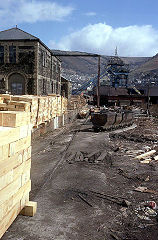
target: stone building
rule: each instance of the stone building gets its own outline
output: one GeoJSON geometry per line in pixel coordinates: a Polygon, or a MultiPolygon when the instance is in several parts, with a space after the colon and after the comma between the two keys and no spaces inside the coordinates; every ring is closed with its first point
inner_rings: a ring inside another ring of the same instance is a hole
{"type": "Polygon", "coordinates": [[[50,49],[38,38],[16,27],[14,28],[3,31],[0,32],[0,88],[1,92],[9,91],[13,94],[20,94],[46,95],[52,93],[56,94],[60,94],[61,90],[61,79],[60,75],[61,71],[61,62],[59,58],[53,55],[50,49]]]}
{"type": "Polygon", "coordinates": [[[70,81],[63,77],[61,77],[61,95],[69,99],[71,97],[72,91],[72,85],[70,81]]]}

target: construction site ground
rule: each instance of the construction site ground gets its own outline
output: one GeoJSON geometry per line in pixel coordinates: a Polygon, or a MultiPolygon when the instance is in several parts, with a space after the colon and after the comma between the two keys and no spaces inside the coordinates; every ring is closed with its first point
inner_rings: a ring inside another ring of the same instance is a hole
{"type": "Polygon", "coordinates": [[[32,188],[30,200],[37,201],[38,206],[36,215],[32,217],[18,216],[17,218],[2,238],[2,240],[89,240],[154,240],[158,239],[158,223],[156,214],[152,216],[141,209],[141,206],[147,201],[154,201],[158,203],[158,161],[152,161],[148,164],[142,163],[135,157],[143,152],[157,148],[158,140],[158,124],[157,120],[150,118],[138,118],[134,126],[120,131],[102,132],[95,133],[92,129],[91,121],[83,119],[77,120],[71,124],[47,134],[33,142],[32,157],[32,166],[31,170],[32,188]],[[149,192],[138,192],[134,190],[140,186],[150,190],[149,192]]]}

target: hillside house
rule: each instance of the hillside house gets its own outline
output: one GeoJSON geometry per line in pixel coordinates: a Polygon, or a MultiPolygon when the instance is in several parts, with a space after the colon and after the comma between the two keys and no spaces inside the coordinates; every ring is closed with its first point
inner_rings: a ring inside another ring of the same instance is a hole
{"type": "Polygon", "coordinates": [[[61,62],[59,58],[53,55],[50,49],[38,38],[16,27],[14,28],[3,31],[0,32],[0,91],[5,92],[7,91],[17,95],[27,94],[36,95],[45,95],[53,93],[56,94],[60,94],[61,90],[61,79],[60,75],[61,71],[61,62]]]}

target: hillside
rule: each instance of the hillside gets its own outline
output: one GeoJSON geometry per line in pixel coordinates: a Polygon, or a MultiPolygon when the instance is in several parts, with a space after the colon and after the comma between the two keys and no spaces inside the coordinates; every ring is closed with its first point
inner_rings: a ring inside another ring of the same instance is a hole
{"type": "MultiPolygon", "coordinates": [[[[67,56],[66,57],[60,56],[60,58],[62,61],[62,66],[65,71],[75,71],[76,73],[87,74],[96,74],[97,68],[97,61],[98,61],[96,57],[72,57],[68,55],[77,53],[80,54],[85,54],[82,52],[64,51],[57,50],[53,50],[52,49],[53,53],[62,54],[67,54],[67,56]]],[[[125,64],[129,64],[130,70],[137,68],[151,59],[150,57],[121,57],[125,64]]],[[[109,61],[110,56],[101,55],[101,69],[103,70],[106,66],[108,59],[109,61]]]]}
{"type": "Polygon", "coordinates": [[[148,61],[147,61],[139,66],[139,67],[134,70],[134,72],[140,72],[138,73],[143,72],[148,72],[153,71],[158,72],[158,54],[157,54],[153,57],[148,59],[148,61]]]}
{"type": "Polygon", "coordinates": [[[132,84],[134,83],[135,84],[147,85],[153,83],[151,84],[158,85],[158,55],[157,53],[154,57],[147,59],[149,60],[145,62],[139,66],[135,67],[131,72],[129,76],[129,79],[132,84]]]}
{"type": "Polygon", "coordinates": [[[129,64],[130,69],[131,71],[135,69],[140,67],[141,65],[146,63],[147,62],[152,58],[148,57],[121,57],[121,58],[124,62],[125,64],[129,64]]]}

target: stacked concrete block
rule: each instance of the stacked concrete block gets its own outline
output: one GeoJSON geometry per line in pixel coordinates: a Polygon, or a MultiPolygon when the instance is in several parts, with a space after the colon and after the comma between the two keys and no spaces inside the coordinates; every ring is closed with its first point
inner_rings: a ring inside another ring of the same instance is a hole
{"type": "MultiPolygon", "coordinates": [[[[36,96],[28,95],[18,96],[14,96],[6,94],[1,94],[0,97],[0,110],[3,111],[19,111],[30,112],[31,114],[31,123],[32,123],[34,127],[38,127],[39,125],[51,120],[55,118],[63,115],[63,113],[66,113],[67,109],[67,99],[63,97],[54,95],[50,96],[36,96]]],[[[57,123],[56,126],[58,125],[57,123]]]]}
{"type": "Polygon", "coordinates": [[[85,107],[86,101],[83,96],[72,96],[72,97],[68,102],[67,98],[58,95],[52,94],[48,96],[42,96],[26,95],[18,96],[6,94],[1,94],[0,97],[0,111],[6,111],[23,112],[30,113],[30,119],[31,123],[36,130],[40,129],[37,134],[33,136],[39,135],[45,133],[49,129],[53,130],[59,128],[75,119],[79,109],[82,109],[84,105],[85,107]]]}
{"type": "Polygon", "coordinates": [[[30,113],[17,111],[18,112],[6,111],[8,112],[2,111],[0,113],[0,170],[0,239],[21,211],[22,214],[31,215],[27,212],[29,212],[31,208],[35,214],[36,203],[29,202],[29,193],[31,189],[30,171],[31,167],[31,131],[32,127],[30,123],[30,113]]]}
{"type": "Polygon", "coordinates": [[[84,106],[86,105],[86,100],[83,96],[79,95],[74,95],[69,99],[68,104],[68,110],[71,110],[80,109],[84,106]]]}

